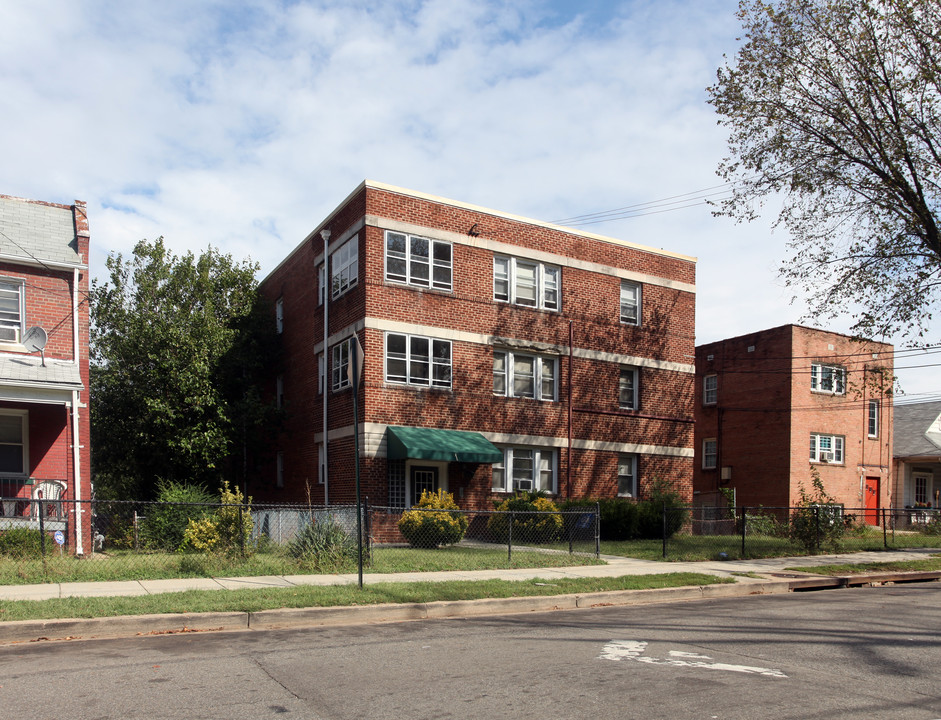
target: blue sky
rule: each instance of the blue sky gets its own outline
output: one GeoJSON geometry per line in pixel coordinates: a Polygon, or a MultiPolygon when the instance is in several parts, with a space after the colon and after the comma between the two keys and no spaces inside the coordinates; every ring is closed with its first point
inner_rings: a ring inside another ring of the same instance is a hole
{"type": "MultiPolygon", "coordinates": [[[[724,53],[733,57],[740,32],[734,0],[671,1],[451,0],[330,1],[166,0],[159,2],[34,0],[8,4],[0,30],[0,95],[5,123],[0,138],[0,193],[68,203],[77,198],[88,202],[93,244],[92,275],[101,278],[108,251],[128,253],[138,239],[162,236],[177,253],[213,245],[238,258],[252,257],[266,275],[364,177],[541,220],[555,220],[693,193],[719,184],[714,168],[725,153],[725,136],[705,98],[724,53]]],[[[775,271],[786,255],[786,234],[771,230],[773,204],[762,221],[743,226],[714,216],[703,202],[688,207],[585,226],[595,232],[698,257],[697,343],[706,342],[800,320],[806,308],[791,299],[775,271]]],[[[938,393],[937,368],[899,371],[905,393],[938,393]]],[[[930,355],[898,365],[932,364],[930,355]]],[[[846,332],[850,321],[826,327],[846,332]]]]}

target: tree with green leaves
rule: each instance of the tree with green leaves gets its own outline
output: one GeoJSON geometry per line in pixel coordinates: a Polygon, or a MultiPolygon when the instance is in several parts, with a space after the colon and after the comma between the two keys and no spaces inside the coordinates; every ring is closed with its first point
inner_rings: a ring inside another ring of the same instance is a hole
{"type": "Polygon", "coordinates": [[[746,34],[733,62],[719,69],[717,83],[707,92],[729,134],[730,155],[717,171],[733,188],[717,212],[742,220],[754,220],[765,200],[784,200],[776,223],[788,229],[792,254],[781,270],[789,286],[808,292],[813,317],[852,316],[857,335],[882,338],[898,333],[913,340],[925,337],[941,287],[941,184],[941,4],[936,0],[741,0],[738,13],[746,34]]]}
{"type": "Polygon", "coordinates": [[[255,277],[258,265],[249,261],[238,262],[211,247],[200,254],[173,255],[160,240],[138,242],[130,259],[112,253],[105,262],[111,278],[105,283],[91,283],[91,409],[93,478],[97,493],[102,497],[151,499],[161,481],[201,484],[215,488],[224,477],[241,484],[243,456],[266,436],[265,429],[275,426],[276,412],[260,398],[256,383],[258,371],[276,358],[277,342],[270,314],[262,307],[255,277]]]}

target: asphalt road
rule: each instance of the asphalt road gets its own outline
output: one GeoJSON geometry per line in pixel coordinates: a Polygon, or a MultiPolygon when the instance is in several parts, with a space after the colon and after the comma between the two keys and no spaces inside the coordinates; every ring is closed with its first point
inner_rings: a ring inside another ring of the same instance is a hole
{"type": "Polygon", "coordinates": [[[168,718],[452,718],[464,720],[475,718],[709,718],[941,718],[941,583],[928,583],[635,607],[604,607],[578,611],[303,630],[201,633],[109,640],[38,643],[0,647],[0,717],[5,719],[168,718]]]}

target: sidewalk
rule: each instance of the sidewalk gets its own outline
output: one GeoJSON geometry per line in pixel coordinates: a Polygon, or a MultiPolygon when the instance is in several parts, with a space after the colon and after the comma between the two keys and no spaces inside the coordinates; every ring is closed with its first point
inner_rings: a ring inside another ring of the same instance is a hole
{"type": "MultiPolygon", "coordinates": [[[[633,604],[789,592],[796,588],[844,586],[838,579],[786,571],[788,567],[915,560],[938,554],[938,548],[763,559],[695,562],[660,562],[603,555],[606,565],[548,568],[384,574],[364,574],[363,583],[468,581],[496,579],[515,580],[601,577],[696,572],[735,579],[735,584],[560,596],[350,607],[270,610],[254,613],[209,613],[90,619],[0,622],[0,643],[56,638],[105,637],[211,630],[253,629],[397,621],[427,618],[538,611],[621,604],[633,604]]],[[[0,600],[37,600],[72,597],[135,596],[191,590],[224,590],[319,585],[357,585],[358,574],[336,575],[305,575],[229,578],[202,578],[0,586],[0,600]]]]}

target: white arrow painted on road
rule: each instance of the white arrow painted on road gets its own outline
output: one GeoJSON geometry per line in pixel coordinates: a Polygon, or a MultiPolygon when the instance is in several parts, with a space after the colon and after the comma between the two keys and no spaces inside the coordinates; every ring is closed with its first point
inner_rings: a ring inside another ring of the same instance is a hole
{"type": "Polygon", "coordinates": [[[647,641],[623,640],[613,640],[605,645],[599,658],[609,660],[620,661],[625,660],[657,665],[664,665],[674,667],[694,667],[713,670],[720,670],[782,678],[788,677],[781,671],[774,669],[714,662],[711,657],[695,653],[676,651],[668,651],[668,658],[655,658],[644,654],[648,645],[647,641]]]}

